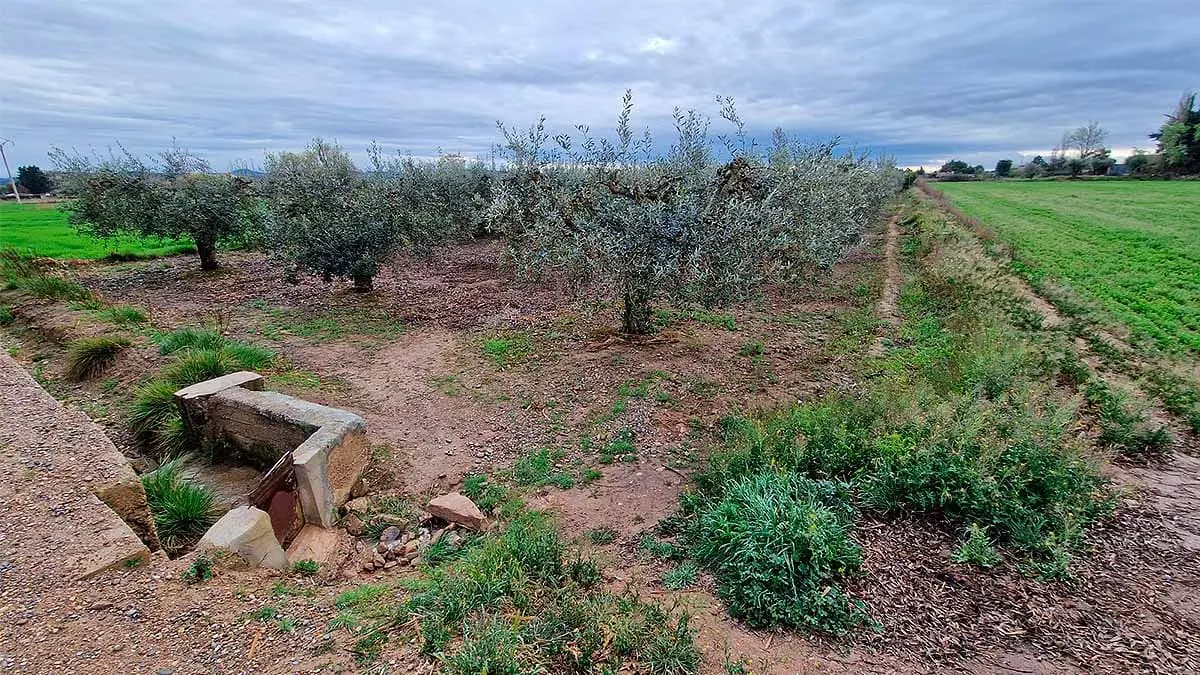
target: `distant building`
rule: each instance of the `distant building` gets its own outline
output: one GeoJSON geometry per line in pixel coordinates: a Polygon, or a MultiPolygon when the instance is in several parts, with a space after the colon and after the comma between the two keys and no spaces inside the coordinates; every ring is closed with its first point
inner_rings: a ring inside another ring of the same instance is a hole
{"type": "Polygon", "coordinates": [[[1111,165],[1107,172],[1107,176],[1125,176],[1129,175],[1129,169],[1127,164],[1123,163],[1111,165]]]}

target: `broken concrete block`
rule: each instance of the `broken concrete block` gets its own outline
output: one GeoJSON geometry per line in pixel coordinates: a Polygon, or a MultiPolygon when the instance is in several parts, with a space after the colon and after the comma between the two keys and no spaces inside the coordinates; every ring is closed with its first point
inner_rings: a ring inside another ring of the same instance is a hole
{"type": "Polygon", "coordinates": [[[287,560],[291,564],[304,560],[312,560],[324,567],[330,566],[334,561],[335,556],[338,550],[341,537],[339,531],[321,528],[311,525],[306,525],[292,542],[287,551],[287,560]]]}
{"type": "Polygon", "coordinates": [[[369,460],[369,446],[365,433],[365,422],[355,414],[343,413],[351,419],[344,422],[321,427],[292,452],[297,486],[306,521],[329,528],[335,525],[337,507],[346,502],[354,485],[365,469],[369,460]]]}
{"type": "Polygon", "coordinates": [[[448,522],[455,523],[472,530],[478,530],[482,528],[486,519],[476,505],[466,496],[456,491],[436,498],[429,503],[427,509],[431,514],[448,522]]]}
{"type": "Polygon", "coordinates": [[[234,387],[257,391],[262,391],[264,376],[250,371],[239,371],[234,373],[203,381],[181,389],[175,393],[176,399],[186,401],[204,398],[234,387]]]}
{"type": "Polygon", "coordinates": [[[282,569],[287,568],[287,558],[274,533],[269,514],[259,509],[248,506],[242,506],[229,511],[208,530],[200,541],[198,547],[203,550],[228,550],[238,555],[252,567],[264,566],[282,569]]]}

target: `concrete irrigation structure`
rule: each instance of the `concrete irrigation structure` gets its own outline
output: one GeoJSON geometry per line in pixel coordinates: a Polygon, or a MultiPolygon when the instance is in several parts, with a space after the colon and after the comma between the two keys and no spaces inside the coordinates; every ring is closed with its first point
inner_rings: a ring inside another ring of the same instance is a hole
{"type": "Polygon", "coordinates": [[[233,459],[266,471],[245,505],[234,508],[213,525],[200,541],[199,548],[230,550],[250,564],[281,567],[324,547],[322,542],[334,541],[338,508],[347,501],[368,463],[369,451],[365,420],[355,414],[272,391],[263,390],[263,377],[255,372],[241,371],[186,387],[175,393],[191,440],[233,459]]]}

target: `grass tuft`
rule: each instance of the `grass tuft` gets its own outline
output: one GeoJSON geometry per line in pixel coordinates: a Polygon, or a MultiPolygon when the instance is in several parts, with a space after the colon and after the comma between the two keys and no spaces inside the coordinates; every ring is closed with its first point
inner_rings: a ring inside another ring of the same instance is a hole
{"type": "Polygon", "coordinates": [[[66,373],[69,378],[75,380],[84,380],[100,375],[114,363],[119,353],[132,344],[129,338],[121,336],[104,335],[79,339],[72,342],[68,350],[68,363],[66,373]]]}
{"type": "Polygon", "coordinates": [[[122,326],[135,326],[143,324],[147,322],[148,318],[145,312],[138,308],[130,306],[114,306],[97,311],[97,315],[104,320],[122,326]]]}
{"type": "Polygon", "coordinates": [[[142,476],[142,483],[160,542],[166,551],[176,552],[186,548],[198,540],[217,519],[215,499],[209,488],[183,475],[183,459],[177,458],[162,463],[156,470],[142,476]]]}
{"type": "Polygon", "coordinates": [[[186,349],[216,350],[225,345],[225,338],[216,330],[194,327],[183,327],[173,331],[156,334],[153,339],[158,345],[161,354],[168,355],[186,349]]]}

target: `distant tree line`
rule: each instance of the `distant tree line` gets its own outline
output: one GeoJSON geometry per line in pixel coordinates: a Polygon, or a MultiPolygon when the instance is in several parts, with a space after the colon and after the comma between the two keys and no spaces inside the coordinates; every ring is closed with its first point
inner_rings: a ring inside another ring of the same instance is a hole
{"type": "MultiPolygon", "coordinates": [[[[1148,136],[1156,142],[1156,151],[1152,153],[1136,148],[1125,163],[1126,173],[1136,176],[1179,176],[1200,174],[1200,111],[1197,107],[1197,93],[1190,92],[1185,94],[1157,131],[1148,136]]],[[[1106,144],[1108,133],[1096,120],[1064,133],[1060,142],[1047,159],[1041,155],[1018,167],[1009,158],[998,161],[992,173],[997,178],[1011,177],[1032,178],[1055,176],[1107,175],[1117,163],[1106,144]]],[[[982,166],[973,166],[956,159],[944,164],[937,172],[939,180],[970,180],[986,174],[982,166]]]]}

